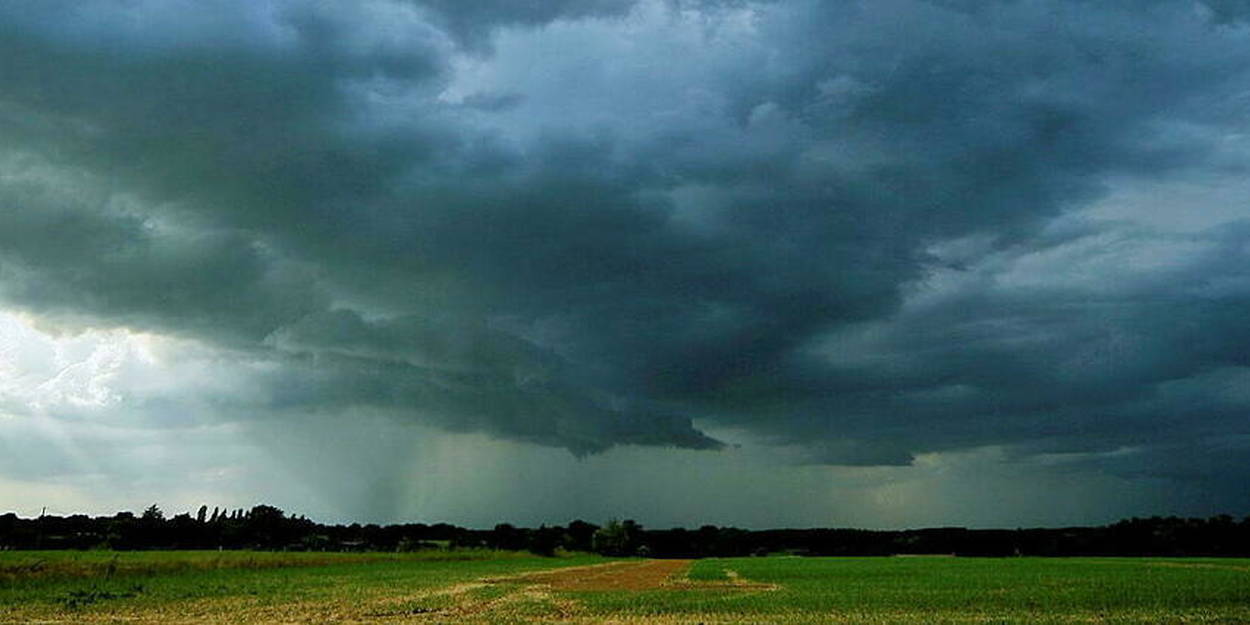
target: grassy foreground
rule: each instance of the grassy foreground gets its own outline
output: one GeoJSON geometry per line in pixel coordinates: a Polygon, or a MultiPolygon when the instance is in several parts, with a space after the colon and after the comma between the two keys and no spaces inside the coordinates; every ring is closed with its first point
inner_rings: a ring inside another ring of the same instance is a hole
{"type": "Polygon", "coordinates": [[[771,558],[713,559],[684,563],[613,562],[593,556],[545,558],[502,552],[433,552],[413,554],[344,554],[229,552],[0,552],[0,623],[499,623],[522,622],[610,623],[870,623],[1250,623],[1250,560],[1173,559],[771,558]]]}
{"type": "Polygon", "coordinates": [[[419,552],[410,554],[356,553],[185,552],[26,552],[0,552],[0,623],[78,623],[82,622],[173,623],[288,623],[387,622],[413,615],[432,613],[453,606],[465,590],[477,590],[477,580],[541,570],[606,562],[597,556],[542,558],[521,553],[486,551],[419,552]]]}
{"type": "Polygon", "coordinates": [[[1006,558],[895,558],[780,558],[712,559],[695,562],[688,576],[695,581],[725,581],[727,589],[716,592],[587,593],[580,600],[599,615],[619,614],[653,615],[676,622],[688,614],[692,622],[775,623],[1250,623],[1250,560],[1006,558]],[[762,587],[735,592],[732,587],[748,581],[762,587]]]}

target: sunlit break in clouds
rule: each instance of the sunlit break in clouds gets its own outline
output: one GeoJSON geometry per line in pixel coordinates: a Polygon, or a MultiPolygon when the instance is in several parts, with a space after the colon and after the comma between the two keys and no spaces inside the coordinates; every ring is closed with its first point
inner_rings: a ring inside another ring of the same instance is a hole
{"type": "Polygon", "coordinates": [[[632,517],[649,526],[1004,526],[1100,523],[1131,515],[1250,513],[1250,115],[1250,4],[1232,0],[1085,1],[895,0],[860,2],[715,0],[222,2],[86,0],[0,6],[0,511],[69,513],[267,503],[328,521],[445,521],[482,526],[632,517]]]}

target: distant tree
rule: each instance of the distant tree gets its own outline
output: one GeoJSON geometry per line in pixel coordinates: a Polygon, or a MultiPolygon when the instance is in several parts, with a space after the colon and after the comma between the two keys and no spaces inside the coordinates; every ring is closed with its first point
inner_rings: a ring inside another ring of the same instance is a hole
{"type": "Polygon", "coordinates": [[[533,530],[530,534],[528,549],[531,552],[538,555],[550,557],[555,555],[556,548],[560,546],[563,533],[559,528],[549,528],[542,524],[537,530],[533,530]]]}
{"type": "Polygon", "coordinates": [[[642,525],[631,519],[627,519],[621,523],[626,535],[626,555],[636,555],[645,557],[650,555],[650,550],[642,541],[644,535],[642,525]]]}
{"type": "Polygon", "coordinates": [[[206,522],[207,509],[207,505],[201,505],[197,513],[196,520],[198,523],[202,524],[206,522]]]}
{"type": "Polygon", "coordinates": [[[155,503],[144,510],[134,525],[134,532],[130,533],[124,541],[129,546],[126,548],[150,548],[163,546],[167,538],[164,513],[155,503]]]}
{"type": "Polygon", "coordinates": [[[189,513],[181,513],[173,517],[166,522],[163,535],[158,546],[164,548],[174,547],[179,548],[193,548],[198,546],[198,535],[202,525],[194,520],[189,513]]]}
{"type": "Polygon", "coordinates": [[[564,545],[567,550],[587,552],[593,550],[593,537],[599,527],[579,519],[573,521],[568,525],[564,545]]]}
{"type": "Polygon", "coordinates": [[[623,522],[612,519],[594,533],[592,541],[594,552],[615,557],[633,555],[640,545],[642,527],[633,520],[627,520],[623,522]]]}
{"type": "Polygon", "coordinates": [[[262,504],[253,507],[248,513],[247,518],[254,522],[278,523],[285,518],[285,512],[276,507],[262,504]]]}
{"type": "Polygon", "coordinates": [[[526,548],[526,538],[524,532],[509,523],[500,523],[494,527],[488,540],[490,544],[493,548],[505,550],[521,550],[526,548]]]}
{"type": "Polygon", "coordinates": [[[286,525],[285,513],[281,509],[264,504],[255,506],[248,511],[245,517],[246,530],[255,544],[263,547],[272,548],[284,545],[286,538],[284,530],[286,525]]]}
{"type": "Polygon", "coordinates": [[[154,504],[145,509],[141,516],[141,520],[149,522],[158,522],[164,520],[164,513],[155,502],[154,504]]]}

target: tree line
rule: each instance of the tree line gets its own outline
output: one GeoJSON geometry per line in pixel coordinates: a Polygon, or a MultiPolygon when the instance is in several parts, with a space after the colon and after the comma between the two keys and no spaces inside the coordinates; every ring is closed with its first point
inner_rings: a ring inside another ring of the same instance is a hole
{"type": "Polygon", "coordinates": [[[124,511],[111,516],[49,515],[24,519],[11,512],[0,516],[0,549],[239,549],[309,551],[412,551],[426,549],[503,549],[554,555],[558,551],[595,552],[603,555],[696,558],[783,554],[821,556],[859,556],[921,554],[987,556],[1250,556],[1250,517],[1239,520],[1225,514],[1209,518],[1150,517],[1129,519],[1105,526],[1021,529],[971,529],[954,527],[907,530],[814,529],[749,530],[708,525],[695,529],[646,529],[633,520],[611,521],[598,525],[577,519],[568,524],[528,528],[502,523],[489,530],[466,528],[444,523],[374,524],[322,524],[265,504],[246,509],[199,508],[194,514],[187,512],[168,517],[154,504],[138,515],[124,511]]]}

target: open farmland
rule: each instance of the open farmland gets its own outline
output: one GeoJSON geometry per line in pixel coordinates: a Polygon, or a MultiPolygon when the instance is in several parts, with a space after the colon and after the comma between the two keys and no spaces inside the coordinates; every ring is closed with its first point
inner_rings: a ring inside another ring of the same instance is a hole
{"type": "Polygon", "coordinates": [[[435,552],[420,554],[278,554],[235,552],[60,553],[0,552],[0,623],[500,623],[505,622],[608,623],[1250,623],[1250,560],[1185,559],[763,558],[680,560],[611,560],[590,556],[542,558],[496,552],[435,552]]]}

